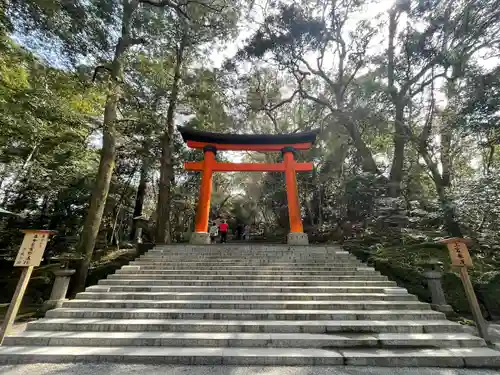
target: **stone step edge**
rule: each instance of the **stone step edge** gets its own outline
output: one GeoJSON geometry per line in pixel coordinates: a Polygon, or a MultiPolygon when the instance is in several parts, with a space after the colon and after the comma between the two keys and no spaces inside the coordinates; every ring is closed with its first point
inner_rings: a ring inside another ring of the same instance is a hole
{"type": "Polygon", "coordinates": [[[249,272],[263,272],[272,273],[276,272],[291,273],[297,272],[304,273],[319,273],[342,272],[357,272],[361,270],[368,271],[376,271],[373,269],[367,269],[358,265],[353,265],[326,267],[298,266],[280,266],[278,267],[274,266],[256,265],[226,266],[218,264],[209,265],[205,264],[193,265],[179,264],[181,265],[161,264],[153,262],[149,263],[137,263],[135,262],[121,268],[121,269],[129,271],[134,268],[141,271],[164,272],[174,273],[193,272],[197,273],[205,271],[208,272],[249,272]]]}
{"type": "MultiPolygon", "coordinates": [[[[338,340],[385,340],[385,341],[398,340],[483,340],[479,337],[465,332],[455,333],[354,333],[329,334],[313,333],[283,333],[223,332],[126,332],[107,332],[103,338],[165,338],[212,339],[216,340],[231,339],[263,339],[267,340],[282,339],[321,340],[327,339],[338,340]]],[[[86,338],[102,338],[103,332],[59,331],[50,331],[38,330],[36,331],[25,331],[6,336],[11,338],[26,338],[30,337],[55,338],[77,337],[86,338]]]]}
{"type": "Polygon", "coordinates": [[[97,300],[93,299],[73,299],[64,303],[68,304],[101,303],[129,303],[160,304],[218,304],[223,305],[242,304],[246,305],[250,304],[267,306],[268,305],[278,304],[283,305],[328,305],[332,304],[347,305],[372,305],[376,306],[397,305],[422,306],[429,306],[429,304],[415,300],[391,301],[382,301],[378,300],[368,301],[330,300],[244,300],[174,300],[126,299],[122,300],[114,299],[101,299],[97,300]]]}
{"type": "Polygon", "coordinates": [[[147,297],[152,296],[212,296],[229,297],[236,296],[241,297],[248,296],[271,297],[281,296],[284,297],[329,297],[333,298],[340,297],[351,297],[382,298],[390,296],[405,297],[413,297],[416,301],[416,296],[410,294],[405,292],[397,293],[330,293],[289,293],[285,292],[281,293],[277,292],[209,292],[197,292],[194,294],[191,292],[178,292],[174,291],[170,292],[137,292],[115,291],[110,291],[109,288],[104,288],[100,289],[94,288],[77,294],[77,298],[87,296],[103,296],[107,295],[124,296],[124,297],[133,295],[134,296],[139,295],[147,297]]]}
{"type": "Polygon", "coordinates": [[[271,281],[284,279],[300,281],[305,280],[330,280],[335,281],[363,279],[366,278],[371,279],[375,278],[376,279],[387,278],[375,272],[365,273],[360,273],[356,272],[351,275],[342,274],[310,275],[290,274],[290,275],[278,273],[272,274],[189,274],[167,274],[143,272],[139,273],[131,272],[118,272],[111,275],[115,278],[139,278],[155,278],[159,280],[165,280],[180,278],[192,280],[227,280],[235,279],[238,280],[243,279],[256,280],[271,280],[271,281]]]}
{"type": "MultiPolygon", "coordinates": [[[[142,278],[137,279],[113,277],[114,278],[102,279],[99,282],[109,281],[118,282],[116,281],[131,282],[159,282],[180,283],[202,283],[206,282],[219,284],[223,283],[222,286],[228,286],[232,283],[242,283],[246,281],[253,283],[255,285],[265,286],[267,282],[272,285],[277,284],[283,284],[292,286],[297,283],[315,283],[319,285],[331,283],[346,285],[351,285],[348,283],[367,283],[376,285],[380,285],[380,283],[388,283],[395,286],[395,282],[387,280],[323,280],[317,281],[316,279],[310,280],[262,280],[257,278],[248,280],[242,279],[209,279],[205,280],[195,279],[184,279],[180,280],[176,279],[168,280],[170,279],[142,278]],[[229,285],[224,284],[224,283],[228,283],[229,285]]],[[[113,275],[116,276],[123,276],[121,275],[113,275]]],[[[127,286],[127,283],[123,284],[127,286]]],[[[156,283],[151,285],[157,285],[156,283]]],[[[183,284],[176,284],[181,285],[183,284]]]]}
{"type": "Polygon", "coordinates": [[[232,365],[341,365],[382,366],[443,367],[500,368],[500,352],[487,348],[414,349],[366,349],[362,350],[358,349],[335,350],[315,349],[249,348],[180,348],[148,347],[56,347],[2,346],[0,350],[0,363],[12,364],[17,363],[61,363],[84,362],[112,362],[150,364],[232,365]]]}
{"type": "MultiPolygon", "coordinates": [[[[149,288],[152,290],[164,290],[164,292],[169,293],[176,292],[179,288],[187,290],[192,290],[199,289],[199,292],[204,291],[212,293],[219,293],[218,289],[224,289],[237,290],[243,293],[256,293],[254,292],[248,292],[247,289],[255,289],[262,290],[260,286],[196,286],[151,285],[132,285],[126,284],[120,285],[112,284],[108,285],[100,284],[96,284],[86,288],[86,292],[95,291],[100,291],[111,292],[111,289],[126,289],[135,292],[134,289],[142,289],[141,292],[146,292],[145,288],[149,288]]],[[[315,286],[292,286],[288,287],[284,286],[268,286],[263,289],[265,290],[269,290],[275,293],[289,293],[281,290],[303,289],[303,292],[291,292],[294,293],[307,293],[312,290],[334,290],[344,293],[353,293],[355,292],[341,292],[346,290],[369,290],[371,291],[362,293],[377,293],[384,292],[388,289],[399,289],[393,293],[408,293],[405,289],[399,288],[395,286],[315,286]]],[[[326,292],[313,292],[316,293],[328,293],[326,292]]],[[[233,292],[224,292],[228,294],[233,292]]]]}
{"type": "Polygon", "coordinates": [[[436,326],[443,325],[460,328],[464,328],[461,324],[447,320],[415,320],[405,321],[383,320],[340,320],[336,321],[328,320],[271,320],[267,321],[259,320],[217,320],[203,319],[199,320],[193,319],[123,319],[101,318],[53,318],[47,317],[28,323],[27,327],[40,323],[45,324],[73,324],[116,325],[120,324],[127,325],[131,324],[138,325],[209,325],[228,326],[232,325],[236,326],[240,325],[254,326],[252,325],[264,326],[268,325],[311,326],[346,326],[346,327],[359,325],[364,326],[368,325],[377,326],[422,326],[424,327],[432,325],[436,326]]]}
{"type": "Polygon", "coordinates": [[[107,312],[116,313],[120,312],[133,313],[143,312],[148,313],[189,313],[234,314],[288,314],[318,314],[341,315],[345,314],[366,315],[391,315],[414,314],[424,314],[431,316],[445,316],[443,313],[432,310],[344,310],[302,310],[280,309],[169,309],[147,308],[68,308],[67,307],[50,310],[46,313],[51,315],[60,312],[107,312]]]}
{"type": "Polygon", "coordinates": [[[409,321],[387,320],[345,320],[341,321],[323,320],[275,320],[271,321],[261,320],[215,320],[205,319],[201,320],[187,319],[121,319],[99,318],[52,318],[48,317],[28,323],[26,330],[40,331],[47,330],[50,326],[51,331],[82,330],[91,330],[95,332],[112,332],[120,330],[120,326],[126,327],[128,332],[155,330],[160,328],[173,330],[182,328],[182,332],[254,332],[245,330],[252,328],[262,330],[263,333],[278,332],[296,332],[300,329],[305,333],[327,333],[331,332],[342,333],[353,333],[356,329],[360,333],[381,333],[387,329],[395,330],[400,329],[411,329],[411,333],[460,333],[464,332],[463,326],[457,323],[446,320],[413,320],[409,321]],[[64,329],[64,325],[69,325],[72,329],[64,329]],[[88,325],[94,327],[89,329],[88,325]]]}
{"type": "Polygon", "coordinates": [[[191,269],[187,270],[165,270],[143,269],[139,266],[126,266],[116,272],[122,274],[132,274],[136,275],[145,274],[150,274],[155,276],[164,275],[183,276],[181,275],[198,276],[246,276],[250,275],[263,276],[277,276],[281,275],[286,276],[351,276],[359,274],[364,275],[378,274],[373,270],[357,269],[346,271],[306,271],[288,270],[284,271],[278,270],[239,270],[235,271],[223,270],[209,270],[203,269],[195,270],[191,269]],[[242,272],[240,273],[233,273],[235,272],[242,272]]]}
{"type": "Polygon", "coordinates": [[[327,334],[315,333],[264,333],[232,332],[228,333],[206,332],[115,332],[45,331],[27,331],[5,337],[4,346],[15,346],[19,345],[30,346],[46,345],[51,346],[68,346],[73,345],[86,346],[101,345],[118,347],[123,346],[136,346],[140,345],[151,346],[174,347],[198,346],[209,347],[278,347],[301,348],[343,348],[347,347],[412,348],[435,347],[439,348],[452,347],[483,347],[487,345],[481,338],[465,333],[373,333],[347,334],[331,333],[327,334]]]}

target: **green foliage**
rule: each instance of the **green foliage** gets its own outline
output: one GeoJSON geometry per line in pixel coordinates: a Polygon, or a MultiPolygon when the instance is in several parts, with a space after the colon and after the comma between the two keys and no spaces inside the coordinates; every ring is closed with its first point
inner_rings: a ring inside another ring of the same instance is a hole
{"type": "Polygon", "coordinates": [[[57,229],[63,236],[79,229],[86,206],[91,180],[98,158],[97,151],[87,146],[95,126],[93,118],[102,108],[103,96],[96,87],[85,86],[75,76],[45,65],[31,54],[12,42],[8,42],[0,55],[0,107],[3,115],[0,121],[0,169],[2,183],[3,205],[13,211],[27,215],[26,219],[18,221],[12,219],[3,225],[1,248],[9,248],[18,246],[11,241],[18,235],[8,232],[9,228],[36,226],[57,229]]]}
{"type": "Polygon", "coordinates": [[[327,31],[325,24],[322,20],[313,18],[307,15],[303,8],[295,4],[286,4],[280,3],[278,7],[278,14],[266,18],[264,26],[252,37],[247,45],[240,53],[241,58],[250,56],[258,58],[263,57],[266,52],[279,50],[282,49],[311,46],[317,46],[319,41],[326,35],[327,31]]]}
{"type": "Polygon", "coordinates": [[[462,95],[463,106],[459,112],[463,119],[457,125],[462,127],[467,133],[472,134],[480,132],[486,135],[488,141],[498,144],[500,140],[500,72],[498,68],[491,72],[484,74],[472,74],[468,80],[467,90],[462,95]]]}

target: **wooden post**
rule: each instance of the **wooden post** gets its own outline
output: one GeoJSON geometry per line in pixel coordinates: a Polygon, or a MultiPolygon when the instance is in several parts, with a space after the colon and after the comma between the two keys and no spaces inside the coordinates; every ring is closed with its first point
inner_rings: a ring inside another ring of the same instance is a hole
{"type": "Polygon", "coordinates": [[[0,345],[2,345],[5,337],[8,332],[11,328],[15,320],[25,292],[31,276],[32,272],[34,268],[32,265],[28,267],[23,267],[22,272],[10,304],[5,317],[0,333],[0,345]]]}
{"type": "Polygon", "coordinates": [[[216,148],[213,146],[206,146],[204,149],[204,157],[202,177],[198,204],[197,209],[195,225],[195,232],[208,232],[208,225],[210,210],[210,201],[212,189],[212,182],[213,166],[215,163],[215,158],[216,148]]]}
{"type": "Polygon", "coordinates": [[[40,264],[48,239],[49,235],[55,232],[44,230],[24,230],[25,235],[20,249],[15,260],[14,265],[16,267],[23,267],[22,272],[10,304],[0,331],[0,345],[2,345],[5,337],[10,330],[14,322],[20,306],[34,267],[40,264]]]}
{"type": "Polygon", "coordinates": [[[479,333],[482,338],[489,344],[493,343],[488,332],[488,323],[484,319],[478,301],[469,276],[467,267],[460,267],[460,275],[465,291],[473,316],[475,322],[479,333]]]}
{"type": "Polygon", "coordinates": [[[285,167],[285,173],[287,200],[289,213],[290,231],[292,233],[303,233],[303,227],[301,219],[301,215],[296,177],[294,150],[292,147],[286,147],[282,149],[285,167]]]}
{"type": "Polygon", "coordinates": [[[451,260],[452,260],[452,265],[458,268],[461,280],[464,287],[465,293],[475,321],[479,334],[488,344],[493,344],[488,332],[488,324],[485,320],[482,314],[475,292],[468,273],[468,268],[473,266],[472,259],[470,256],[467,246],[470,240],[459,238],[448,238],[439,242],[447,244],[451,260]]]}

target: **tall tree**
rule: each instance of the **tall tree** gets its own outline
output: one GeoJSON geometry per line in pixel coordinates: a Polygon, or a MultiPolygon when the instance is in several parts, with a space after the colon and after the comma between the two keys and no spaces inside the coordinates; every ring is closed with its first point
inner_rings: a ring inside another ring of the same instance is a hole
{"type": "Polygon", "coordinates": [[[360,126],[360,117],[352,103],[355,98],[349,94],[355,79],[369,62],[367,50],[376,32],[372,23],[366,20],[354,20],[354,16],[360,12],[367,2],[346,0],[344,1],[321,1],[314,6],[307,2],[301,2],[290,5],[281,3],[277,8],[278,14],[267,17],[264,24],[249,41],[240,56],[264,57],[267,52],[271,52],[279,68],[285,68],[296,80],[297,85],[292,96],[299,95],[323,107],[343,125],[351,138],[362,161],[364,170],[376,174],[380,173],[371,150],[363,138],[360,126]],[[321,11],[317,12],[318,7],[321,11]]]}
{"type": "Polygon", "coordinates": [[[180,104],[184,113],[191,112],[187,94],[190,90],[190,81],[201,82],[203,86],[211,85],[214,75],[206,71],[192,73],[188,66],[190,62],[196,59],[203,59],[207,52],[204,48],[212,45],[235,33],[235,28],[239,13],[238,2],[231,2],[212,5],[210,9],[205,8],[195,4],[190,5],[186,9],[187,19],[180,18],[176,24],[175,31],[172,35],[173,47],[173,67],[171,83],[164,91],[167,100],[164,130],[161,139],[160,176],[155,239],[157,243],[168,243],[172,242],[170,222],[172,189],[172,181],[174,181],[174,162],[173,157],[174,145],[175,118],[180,104]],[[199,74],[198,78],[193,76],[199,74]]]}

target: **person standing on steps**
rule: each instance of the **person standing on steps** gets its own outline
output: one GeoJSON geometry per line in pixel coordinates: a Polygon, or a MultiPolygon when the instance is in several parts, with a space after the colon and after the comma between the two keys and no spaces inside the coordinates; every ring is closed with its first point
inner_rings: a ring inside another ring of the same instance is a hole
{"type": "Polygon", "coordinates": [[[250,225],[246,224],[244,228],[243,239],[248,241],[250,238],[250,225]]]}
{"type": "Polygon", "coordinates": [[[237,230],[236,228],[237,234],[237,240],[242,240],[243,238],[243,224],[239,223],[237,225],[237,230]]]}
{"type": "Polygon", "coordinates": [[[219,230],[216,222],[213,222],[211,226],[209,231],[210,239],[212,244],[216,243],[216,238],[218,234],[219,230]]]}
{"type": "Polygon", "coordinates": [[[219,230],[221,238],[221,243],[226,243],[227,239],[228,223],[227,225],[226,220],[222,220],[221,224],[219,224],[219,230]]]}

